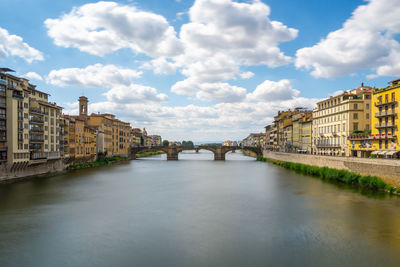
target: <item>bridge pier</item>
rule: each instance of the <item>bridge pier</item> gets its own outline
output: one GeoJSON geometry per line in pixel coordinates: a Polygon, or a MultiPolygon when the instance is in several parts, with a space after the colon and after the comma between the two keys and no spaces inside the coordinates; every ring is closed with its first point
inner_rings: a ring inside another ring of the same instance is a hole
{"type": "Polygon", "coordinates": [[[214,153],[214,160],[223,160],[224,162],[225,158],[225,153],[214,153]]]}

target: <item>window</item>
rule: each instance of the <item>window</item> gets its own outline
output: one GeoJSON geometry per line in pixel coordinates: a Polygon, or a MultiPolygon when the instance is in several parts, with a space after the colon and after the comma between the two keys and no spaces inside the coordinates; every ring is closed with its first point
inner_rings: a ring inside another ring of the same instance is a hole
{"type": "Polygon", "coordinates": [[[369,119],[369,113],[366,113],[366,119],[369,119]]]}
{"type": "Polygon", "coordinates": [[[353,130],[358,130],[358,123],[353,123],[353,130]]]}
{"type": "Polygon", "coordinates": [[[366,130],[368,130],[370,129],[370,125],[368,124],[366,124],[366,128],[365,126],[366,130]]]}
{"type": "Polygon", "coordinates": [[[354,104],[354,109],[357,110],[358,108],[358,104],[354,104]]]}
{"type": "Polygon", "coordinates": [[[358,119],[358,113],[353,113],[353,119],[358,119]]]}
{"type": "Polygon", "coordinates": [[[370,106],[370,104],[366,104],[366,109],[369,110],[370,106]]]}

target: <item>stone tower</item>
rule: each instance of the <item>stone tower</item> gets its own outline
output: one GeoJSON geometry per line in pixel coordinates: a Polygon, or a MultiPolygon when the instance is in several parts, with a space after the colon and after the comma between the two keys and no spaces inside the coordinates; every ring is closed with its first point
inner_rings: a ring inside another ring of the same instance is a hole
{"type": "Polygon", "coordinates": [[[84,118],[86,118],[88,114],[88,108],[87,110],[88,104],[88,98],[84,96],[80,96],[82,97],[79,97],[79,117],[84,118]]]}

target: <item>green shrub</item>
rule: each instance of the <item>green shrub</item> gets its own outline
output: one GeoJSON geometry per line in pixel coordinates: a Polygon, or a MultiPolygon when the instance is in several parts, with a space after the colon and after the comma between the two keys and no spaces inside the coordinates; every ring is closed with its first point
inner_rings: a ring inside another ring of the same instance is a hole
{"type": "Polygon", "coordinates": [[[261,157],[257,157],[257,161],[267,161],[293,171],[304,174],[312,176],[319,177],[324,180],[338,182],[347,184],[360,186],[366,188],[377,190],[386,191],[392,193],[400,194],[400,188],[395,188],[391,186],[386,184],[382,179],[375,176],[364,176],[344,170],[340,170],[326,167],[320,167],[290,162],[286,162],[268,159],[260,156],[261,157]]]}

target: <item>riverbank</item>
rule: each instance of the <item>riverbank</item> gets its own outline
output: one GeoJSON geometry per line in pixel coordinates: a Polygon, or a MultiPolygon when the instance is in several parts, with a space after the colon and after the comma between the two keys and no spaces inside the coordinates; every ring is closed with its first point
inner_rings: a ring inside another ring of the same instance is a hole
{"type": "Polygon", "coordinates": [[[147,151],[145,152],[140,152],[136,154],[137,159],[138,158],[142,157],[146,157],[156,155],[165,154],[165,152],[161,151],[147,151]]]}
{"type": "Polygon", "coordinates": [[[243,150],[241,150],[243,154],[247,156],[256,158],[257,156],[257,154],[255,152],[247,150],[241,149],[243,150]]]}
{"type": "Polygon", "coordinates": [[[67,166],[66,170],[72,170],[89,168],[107,165],[110,164],[123,161],[127,161],[131,160],[127,157],[114,156],[112,157],[106,158],[103,160],[96,161],[83,163],[79,164],[75,164],[67,166]]]}
{"type": "Polygon", "coordinates": [[[364,176],[375,176],[380,178],[387,184],[396,188],[400,188],[400,160],[380,159],[345,157],[327,156],[304,154],[292,153],[276,152],[265,150],[263,152],[263,157],[269,159],[284,162],[298,163],[308,165],[319,167],[326,167],[339,170],[344,170],[364,176]]]}

